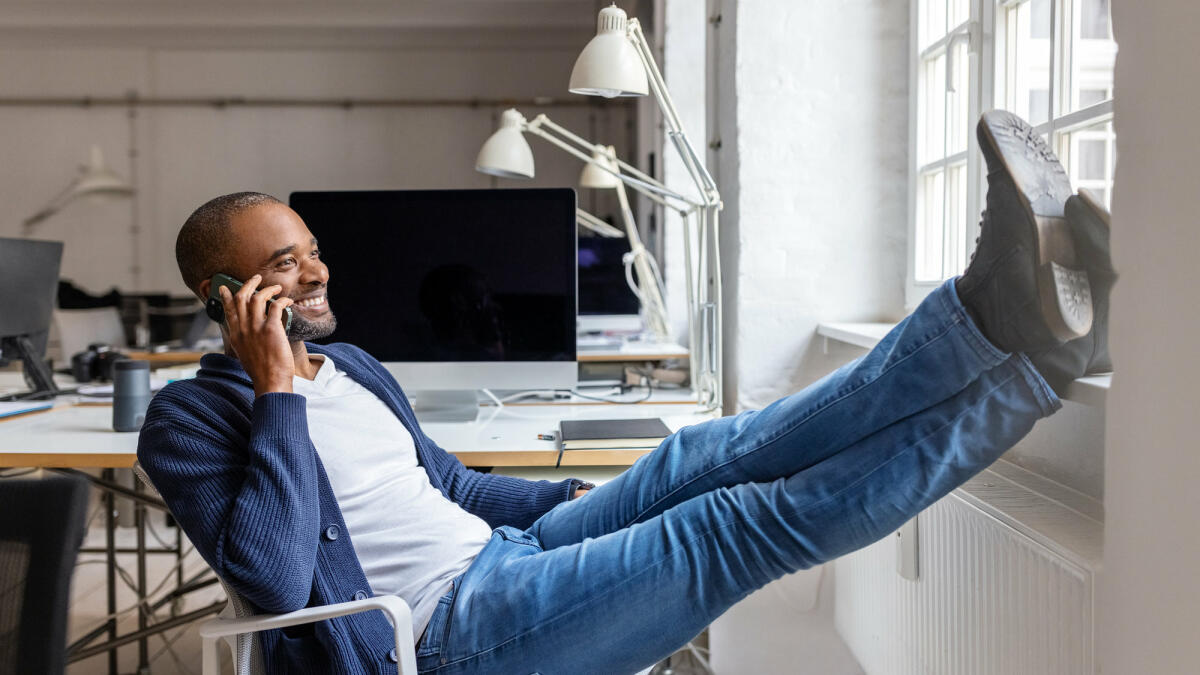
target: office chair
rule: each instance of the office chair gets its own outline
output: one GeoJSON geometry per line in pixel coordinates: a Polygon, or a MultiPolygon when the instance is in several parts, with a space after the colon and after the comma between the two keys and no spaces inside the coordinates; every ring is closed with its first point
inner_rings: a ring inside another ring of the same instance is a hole
{"type": "Polygon", "coordinates": [[[71,578],[85,531],[88,485],[82,477],[52,477],[43,479],[0,479],[0,568],[0,673],[63,673],[66,661],[66,631],[71,578]]]}
{"type": "MultiPolygon", "coordinates": [[[[381,610],[392,623],[395,635],[398,672],[402,675],[416,675],[415,647],[412,640],[412,620],[410,607],[399,597],[387,595],[317,607],[310,607],[278,615],[254,614],[252,606],[218,575],[217,576],[230,601],[218,617],[202,622],[199,627],[202,643],[202,675],[219,675],[218,640],[224,640],[231,650],[236,675],[260,675],[265,672],[259,643],[255,634],[261,631],[310,623],[366,611],[381,610]]],[[[157,492],[139,463],[135,463],[133,469],[138,478],[150,489],[157,492]]]]}

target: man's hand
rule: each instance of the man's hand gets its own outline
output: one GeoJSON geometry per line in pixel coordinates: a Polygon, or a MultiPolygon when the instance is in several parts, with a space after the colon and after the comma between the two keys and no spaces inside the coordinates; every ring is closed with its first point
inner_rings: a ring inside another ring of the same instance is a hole
{"type": "Polygon", "coordinates": [[[581,487],[575,490],[572,497],[572,500],[577,499],[587,493],[589,489],[581,487]]]}
{"type": "Polygon", "coordinates": [[[253,275],[234,295],[223,285],[219,291],[224,307],[230,345],[253,382],[256,397],[269,392],[292,392],[292,379],[295,373],[295,362],[282,322],[282,310],[294,302],[289,298],[279,298],[267,307],[267,300],[283,291],[280,285],[267,286],[256,293],[262,275],[253,275]]]}

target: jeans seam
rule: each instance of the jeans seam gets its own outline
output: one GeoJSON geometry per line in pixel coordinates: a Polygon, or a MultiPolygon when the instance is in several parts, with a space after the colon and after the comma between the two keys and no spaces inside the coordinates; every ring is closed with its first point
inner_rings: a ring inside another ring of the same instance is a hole
{"type": "Polygon", "coordinates": [[[685,483],[658,498],[632,518],[625,526],[635,523],[660,504],[692,483],[718,470],[736,462],[767,447],[806,423],[814,416],[853,395],[866,389],[903,362],[914,356],[947,335],[959,321],[955,320],[941,327],[939,332],[927,338],[923,344],[880,371],[875,377],[852,386],[847,392],[825,403],[814,408],[783,430],[767,438],[749,450],[737,456],[697,474],[685,483]]]}
{"type": "MultiPolygon", "coordinates": [[[[845,486],[836,492],[802,509],[790,511],[786,516],[792,516],[822,506],[863,482],[879,471],[890,465],[901,457],[901,452],[898,452],[852,483],[845,486]]],[[[955,423],[971,410],[967,408],[943,424],[923,435],[904,445],[905,449],[912,447],[955,423]]],[[[986,399],[1003,386],[1011,382],[1018,376],[1015,372],[1010,375],[985,392],[980,398],[980,401],[986,399]]],[[[757,522],[763,518],[750,518],[743,522],[757,522]]]]}
{"type": "Polygon", "coordinates": [[[1036,370],[1036,368],[1025,354],[1018,354],[1014,367],[1031,390],[1044,414],[1049,415],[1062,407],[1061,401],[1057,395],[1036,370]]]}
{"type": "MultiPolygon", "coordinates": [[[[608,587],[607,591],[597,596],[603,599],[632,582],[642,575],[661,566],[670,558],[687,549],[691,543],[734,525],[761,521],[765,517],[752,517],[750,518],[736,518],[711,527],[688,539],[651,565],[644,567],[636,574],[627,578],[617,585],[608,587]]],[[[900,458],[902,453],[898,452],[858,479],[832,494],[817,502],[781,515],[785,519],[822,506],[835,499],[888,466],[900,458]]],[[[512,643],[539,629],[533,627],[486,649],[440,665],[438,669],[481,657],[512,643]]],[[[905,444],[904,448],[910,448],[953,424],[970,411],[969,407],[941,425],[909,443],[905,444]]],[[[582,605],[576,605],[568,609],[542,621],[541,625],[556,623],[566,616],[573,612],[587,609],[582,605]]],[[[1017,373],[1011,373],[1007,377],[985,392],[979,399],[984,400],[1017,377],[1017,373]]]]}
{"type": "MultiPolygon", "coordinates": [[[[750,521],[730,521],[708,529],[685,541],[680,545],[672,549],[668,555],[662,557],[652,565],[641,568],[637,573],[624,579],[621,583],[607,587],[606,591],[594,597],[603,598],[632,583],[638,578],[648,572],[661,566],[669,559],[684,550],[693,542],[703,538],[717,531],[728,528],[740,522],[750,521]]],[[[449,661],[428,672],[432,672],[489,654],[539,630],[539,628],[534,627],[506,639],[500,643],[466,656],[449,661]]],[[[558,623],[562,618],[572,613],[586,609],[585,605],[575,605],[547,619],[543,620],[541,625],[558,623]]]]}
{"type": "MultiPolygon", "coordinates": [[[[959,305],[954,304],[948,297],[942,296],[938,298],[944,309],[953,317],[952,322],[963,326],[966,338],[977,355],[987,362],[997,365],[1005,360],[1010,355],[992,344],[982,335],[981,330],[967,314],[960,301],[959,305]]],[[[951,286],[955,285],[955,280],[950,280],[945,283],[951,286]]],[[[957,290],[954,288],[954,297],[957,297],[957,290]]]]}

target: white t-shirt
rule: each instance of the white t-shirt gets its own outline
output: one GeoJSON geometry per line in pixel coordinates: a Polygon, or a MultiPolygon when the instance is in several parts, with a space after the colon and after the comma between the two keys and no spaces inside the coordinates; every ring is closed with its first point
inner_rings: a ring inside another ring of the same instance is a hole
{"type": "Polygon", "coordinates": [[[425,469],[418,465],[413,437],[386,404],[337,368],[327,355],[312,382],[295,376],[292,389],[306,397],[310,437],[325,469],[352,540],[353,547],[374,594],[396,594],[412,608],[414,641],[420,637],[439,600],[450,588],[452,580],[466,569],[491,536],[491,529],[484,520],[465,511],[432,486],[425,469]]]}

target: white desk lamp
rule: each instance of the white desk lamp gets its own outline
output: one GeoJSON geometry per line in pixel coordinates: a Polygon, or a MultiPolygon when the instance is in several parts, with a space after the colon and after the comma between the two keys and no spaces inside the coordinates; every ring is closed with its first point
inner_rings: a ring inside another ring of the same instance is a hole
{"type": "Polygon", "coordinates": [[[477,160],[477,171],[510,178],[533,178],[534,172],[532,153],[522,134],[535,134],[585,162],[588,168],[608,175],[659,204],[677,211],[683,221],[684,255],[686,269],[691,377],[700,405],[705,409],[720,408],[723,402],[722,327],[722,285],[719,244],[719,212],[723,206],[714,180],[689,142],[637,19],[628,20],[625,12],[614,5],[600,10],[597,35],[588,43],[575,63],[568,89],[574,93],[612,97],[653,94],[662,113],[667,136],[678,153],[699,196],[686,197],[609,153],[606,147],[592,144],[549,120],[543,113],[528,122],[518,111],[509,109],[502,115],[500,129],[485,142],[477,160]]]}
{"type": "Polygon", "coordinates": [[[624,183],[619,180],[619,172],[614,146],[608,146],[605,152],[593,151],[592,162],[585,165],[580,177],[580,186],[595,189],[615,189],[625,226],[625,235],[629,241],[631,250],[623,258],[627,283],[643,307],[648,327],[659,343],[670,340],[669,319],[663,298],[664,292],[661,272],[656,261],[643,244],[629,203],[624,183]],[[637,281],[632,275],[636,269],[637,281]]]}
{"type": "MultiPolygon", "coordinates": [[[[586,162],[578,183],[583,187],[597,189],[616,189],[625,228],[624,236],[629,239],[631,250],[624,260],[627,282],[643,308],[648,328],[660,343],[669,340],[669,322],[664,302],[661,278],[657,263],[642,243],[628,200],[620,168],[625,165],[617,159],[614,148],[591,144],[552,122],[544,115],[539,115],[531,124],[514,108],[502,113],[500,128],[489,137],[482,147],[476,161],[476,170],[492,175],[509,178],[532,178],[534,174],[532,152],[522,132],[526,131],[537,134],[586,162]],[[544,131],[543,126],[591,153],[587,155],[581,150],[544,131]],[[636,269],[637,281],[632,278],[636,269]]],[[[598,222],[610,227],[582,209],[577,209],[577,221],[592,230],[598,222]]]]}
{"type": "Polygon", "coordinates": [[[70,184],[47,204],[35,213],[22,221],[24,235],[29,236],[38,224],[47,219],[78,198],[90,195],[117,196],[127,197],[134,194],[134,188],[104,163],[102,152],[98,146],[92,146],[88,164],[80,167],[79,173],[70,184]]]}

